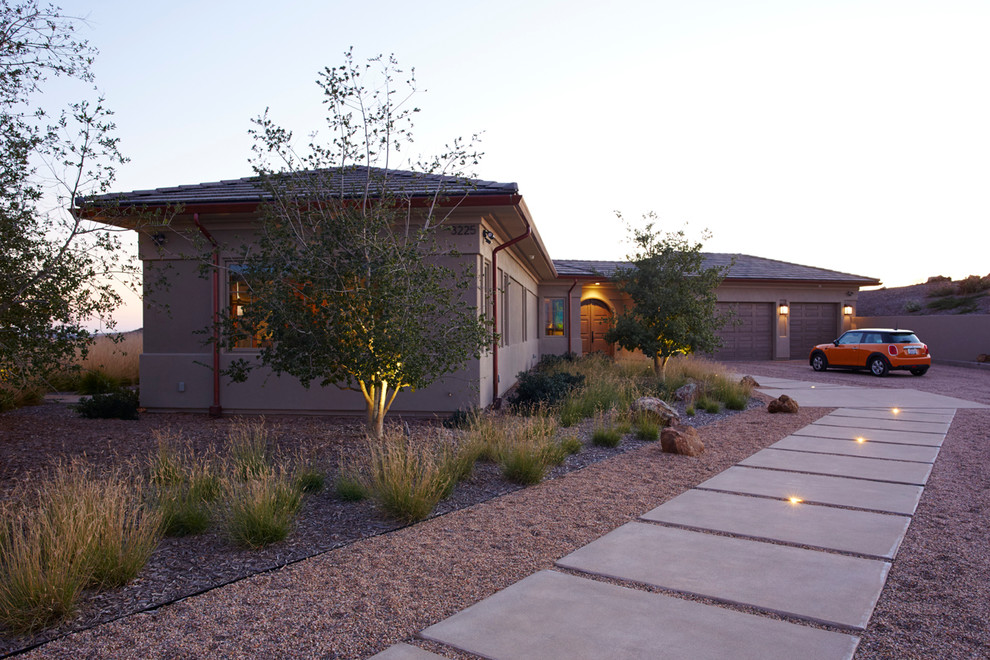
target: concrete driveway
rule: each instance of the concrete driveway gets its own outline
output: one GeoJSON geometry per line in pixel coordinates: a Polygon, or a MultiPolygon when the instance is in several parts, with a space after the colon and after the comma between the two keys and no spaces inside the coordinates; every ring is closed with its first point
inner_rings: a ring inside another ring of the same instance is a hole
{"type": "MultiPolygon", "coordinates": [[[[771,385],[770,381],[765,382],[757,376],[762,376],[785,381],[801,381],[815,385],[815,391],[822,386],[847,386],[877,390],[911,390],[956,399],[990,405],[990,369],[980,368],[968,368],[936,364],[924,376],[916,377],[907,372],[891,372],[887,377],[879,378],[867,372],[856,372],[831,369],[823,373],[815,372],[805,360],[785,361],[726,362],[728,367],[741,374],[750,374],[756,376],[761,385],[771,385]]],[[[838,407],[849,405],[848,403],[828,403],[825,396],[816,392],[806,397],[807,403],[796,397],[799,404],[811,406],[838,407]]],[[[899,405],[903,407],[919,404],[898,403],[899,397],[893,393],[879,394],[877,405],[899,405]]],[[[934,407],[967,407],[954,402],[944,402],[934,407]]],[[[908,395],[900,400],[916,400],[915,395],[908,395]]]]}

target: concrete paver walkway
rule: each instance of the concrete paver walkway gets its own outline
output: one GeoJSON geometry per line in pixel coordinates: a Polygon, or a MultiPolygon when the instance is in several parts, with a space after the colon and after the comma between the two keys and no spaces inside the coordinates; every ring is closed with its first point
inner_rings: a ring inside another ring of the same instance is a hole
{"type": "MultiPolygon", "coordinates": [[[[804,406],[833,407],[837,410],[653,510],[557,561],[558,570],[538,572],[420,633],[422,638],[488,658],[744,658],[799,657],[806,659],[852,658],[859,637],[807,625],[807,621],[858,631],[866,627],[956,409],[989,406],[914,390],[858,388],[761,377],[762,391],[775,397],[784,392],[804,406]],[[708,600],[698,603],[676,594],[699,596],[708,600]],[[645,591],[643,584],[673,595],[645,591]]],[[[397,645],[375,657],[397,660],[437,657],[411,645],[397,645]]]]}

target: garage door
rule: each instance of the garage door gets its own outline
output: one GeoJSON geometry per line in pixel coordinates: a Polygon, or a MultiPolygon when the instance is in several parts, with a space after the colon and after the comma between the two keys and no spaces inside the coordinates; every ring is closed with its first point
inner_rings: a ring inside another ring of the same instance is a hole
{"type": "Polygon", "coordinates": [[[768,360],[773,358],[773,303],[717,303],[719,313],[731,310],[735,313],[733,319],[719,331],[724,346],[712,356],[719,360],[768,360]]]}
{"type": "Polygon", "coordinates": [[[837,337],[838,317],[838,304],[812,303],[790,303],[790,359],[805,359],[814,345],[830,342],[837,337]]]}

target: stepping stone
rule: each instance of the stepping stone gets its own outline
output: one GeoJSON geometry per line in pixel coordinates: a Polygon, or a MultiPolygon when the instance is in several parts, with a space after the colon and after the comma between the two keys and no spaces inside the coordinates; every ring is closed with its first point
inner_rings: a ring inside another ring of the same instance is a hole
{"type": "Polygon", "coordinates": [[[626,524],[559,560],[556,565],[607,577],[632,581],[688,594],[710,597],[731,604],[757,607],[774,613],[857,630],[865,629],[891,564],[880,560],[859,558],[782,545],[635,522],[626,524]]]}
{"type": "Polygon", "coordinates": [[[409,644],[401,643],[393,646],[371,657],[369,660],[422,660],[443,659],[444,657],[409,644]]]}
{"type": "Polygon", "coordinates": [[[738,465],[778,470],[785,470],[908,484],[925,485],[932,469],[932,464],[857,457],[770,449],[764,449],[741,461],[738,465]]]}
{"type": "Polygon", "coordinates": [[[853,440],[790,435],[768,447],[775,449],[876,458],[927,463],[935,463],[940,448],[934,447],[872,442],[857,442],[853,440]]]}
{"type": "Polygon", "coordinates": [[[858,418],[854,418],[830,414],[813,422],[813,426],[825,425],[829,426],[852,427],[866,429],[881,429],[902,432],[931,433],[943,435],[948,432],[949,422],[924,422],[894,419],[858,418]]]}
{"type": "Polygon", "coordinates": [[[780,541],[844,552],[854,553],[893,560],[910,522],[910,517],[835,508],[756,497],[748,497],[719,492],[691,489],[640,517],[645,520],[729,533],[754,538],[780,541]]]}
{"type": "Polygon", "coordinates": [[[613,658],[653,660],[659,657],[705,659],[738,659],[797,658],[808,660],[852,658],[859,638],[846,634],[823,630],[555,572],[543,570],[422,631],[419,635],[483,657],[543,660],[585,658],[613,658]]]}
{"type": "Polygon", "coordinates": [[[830,416],[859,417],[881,419],[893,419],[909,421],[921,421],[950,423],[954,417],[954,411],[943,412],[922,412],[915,409],[905,409],[895,413],[889,408],[866,409],[840,408],[830,413],[830,416]]]}
{"type": "Polygon", "coordinates": [[[867,441],[940,447],[944,439],[943,435],[927,433],[900,432],[896,431],[867,429],[811,424],[793,432],[793,435],[798,435],[831,438],[854,440],[858,437],[864,437],[867,441]]]}
{"type": "Polygon", "coordinates": [[[918,486],[818,475],[756,469],[737,466],[733,466],[698,486],[697,488],[786,499],[797,496],[805,502],[857,508],[912,516],[924,489],[918,486]]]}

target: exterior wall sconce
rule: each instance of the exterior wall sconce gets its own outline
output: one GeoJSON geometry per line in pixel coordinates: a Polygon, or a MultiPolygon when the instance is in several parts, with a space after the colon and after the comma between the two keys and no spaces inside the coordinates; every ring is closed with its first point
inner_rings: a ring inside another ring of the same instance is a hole
{"type": "Polygon", "coordinates": [[[845,305],[843,308],[843,314],[846,316],[851,316],[853,313],[853,307],[850,305],[845,305]]]}
{"type": "Polygon", "coordinates": [[[785,316],[789,314],[789,306],[786,304],[781,304],[778,309],[779,313],[781,316],[785,316]]]}

